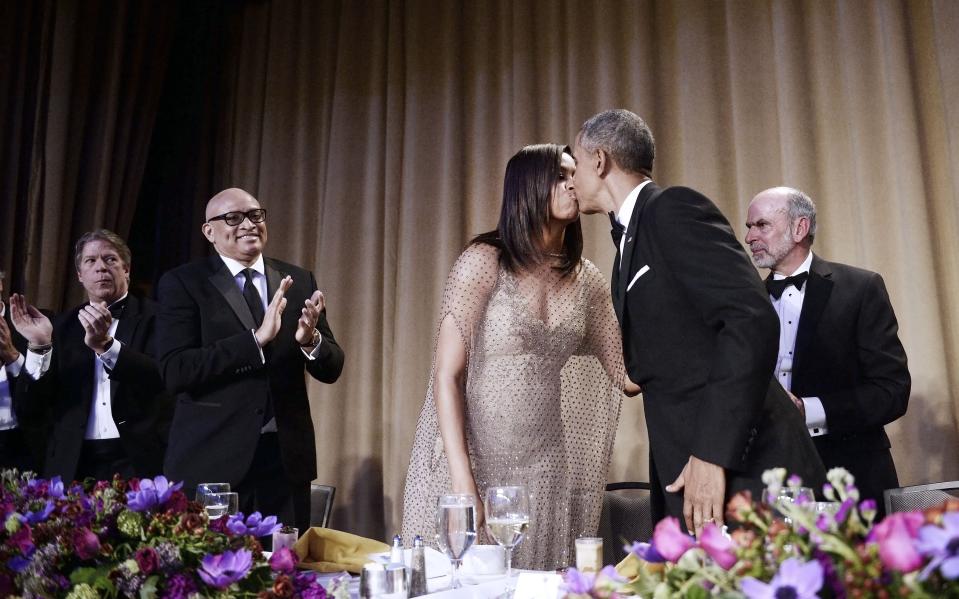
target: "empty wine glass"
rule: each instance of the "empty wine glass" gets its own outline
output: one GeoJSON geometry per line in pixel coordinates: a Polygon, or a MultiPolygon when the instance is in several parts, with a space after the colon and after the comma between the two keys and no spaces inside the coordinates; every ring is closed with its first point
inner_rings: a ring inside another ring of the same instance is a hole
{"type": "Polygon", "coordinates": [[[195,500],[198,502],[203,503],[202,496],[212,493],[229,492],[231,489],[229,483],[200,483],[197,487],[195,496],[195,500]]]}
{"type": "Polygon", "coordinates": [[[470,494],[450,494],[439,496],[437,508],[437,541],[440,548],[451,560],[452,568],[450,588],[459,588],[460,584],[457,575],[463,556],[476,540],[476,516],[475,512],[476,498],[470,494]]]}
{"type": "Polygon", "coordinates": [[[772,507],[776,516],[781,518],[788,524],[792,524],[791,519],[781,510],[782,506],[792,504],[811,504],[816,501],[812,488],[806,487],[785,486],[778,489],[775,494],[768,489],[763,492],[763,498],[764,502],[772,507]]]}
{"type": "Polygon", "coordinates": [[[487,530],[492,538],[506,550],[507,582],[511,577],[512,573],[511,569],[512,553],[513,548],[523,540],[529,526],[530,516],[528,491],[524,485],[516,486],[496,486],[488,488],[485,497],[485,513],[487,530]]]}

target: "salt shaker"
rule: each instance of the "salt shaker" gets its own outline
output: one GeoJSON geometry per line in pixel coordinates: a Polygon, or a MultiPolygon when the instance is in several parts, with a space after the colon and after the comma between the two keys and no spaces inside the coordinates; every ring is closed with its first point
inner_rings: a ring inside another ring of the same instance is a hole
{"type": "Polygon", "coordinates": [[[416,597],[428,594],[426,578],[425,550],[421,536],[417,535],[414,537],[411,561],[411,573],[409,589],[409,597],[416,597]]]}
{"type": "Polygon", "coordinates": [[[404,555],[403,541],[401,536],[397,534],[393,538],[390,556],[390,564],[396,564],[403,565],[405,564],[404,555]]]}

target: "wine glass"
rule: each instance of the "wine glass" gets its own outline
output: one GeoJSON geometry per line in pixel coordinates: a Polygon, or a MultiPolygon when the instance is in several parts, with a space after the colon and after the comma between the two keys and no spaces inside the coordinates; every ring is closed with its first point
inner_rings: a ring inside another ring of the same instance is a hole
{"type": "Polygon", "coordinates": [[[511,569],[512,549],[524,539],[530,520],[529,499],[527,488],[521,485],[516,486],[496,486],[488,488],[484,500],[487,530],[492,538],[506,550],[506,568],[507,582],[511,577],[512,573],[511,569]]]}
{"type": "Polygon", "coordinates": [[[440,496],[438,500],[437,513],[437,541],[440,548],[451,559],[452,567],[450,589],[459,588],[460,584],[457,575],[463,556],[476,540],[476,521],[475,506],[476,498],[470,494],[450,494],[440,496]]]}
{"type": "Polygon", "coordinates": [[[786,486],[779,488],[775,494],[768,489],[763,492],[763,498],[764,502],[772,507],[775,514],[785,520],[787,524],[792,524],[791,519],[787,517],[780,508],[785,505],[792,504],[809,505],[816,501],[813,490],[808,487],[796,487],[786,486]]]}

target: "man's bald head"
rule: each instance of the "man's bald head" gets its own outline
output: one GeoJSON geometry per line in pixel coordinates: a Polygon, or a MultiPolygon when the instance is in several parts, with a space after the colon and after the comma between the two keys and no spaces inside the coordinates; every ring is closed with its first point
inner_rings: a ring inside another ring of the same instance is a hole
{"type": "Polygon", "coordinates": [[[265,219],[260,222],[252,222],[249,212],[261,209],[260,204],[250,193],[238,188],[229,188],[214,195],[207,203],[205,214],[206,221],[202,226],[202,233],[214,246],[219,254],[233,259],[247,266],[251,266],[263,252],[267,239],[267,229],[265,219]],[[236,217],[241,222],[230,226],[224,217],[228,215],[236,217]]]}

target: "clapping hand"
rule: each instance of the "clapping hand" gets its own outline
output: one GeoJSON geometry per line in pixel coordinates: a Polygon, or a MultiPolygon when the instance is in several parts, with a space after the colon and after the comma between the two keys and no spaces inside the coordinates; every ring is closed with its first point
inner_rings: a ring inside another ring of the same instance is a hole
{"type": "Polygon", "coordinates": [[[20,355],[13,343],[11,332],[4,318],[0,318],[0,367],[2,367],[16,361],[20,355]]]}
{"type": "Polygon", "coordinates": [[[84,343],[97,354],[101,354],[108,350],[113,340],[109,334],[109,330],[113,320],[110,312],[105,302],[99,302],[85,305],[78,313],[78,318],[85,331],[84,343]]]}
{"type": "Polygon", "coordinates": [[[317,290],[312,295],[312,296],[304,301],[304,306],[301,311],[301,315],[298,321],[295,336],[296,341],[303,346],[308,346],[312,344],[315,326],[320,314],[325,308],[325,299],[323,293],[317,290]]]}
{"type": "Polygon", "coordinates": [[[49,319],[34,306],[27,303],[23,295],[19,294],[11,294],[10,299],[11,319],[16,330],[27,340],[30,345],[39,346],[48,345],[52,343],[53,326],[49,319]]]}
{"type": "Polygon", "coordinates": [[[281,280],[279,288],[275,293],[270,303],[267,308],[261,325],[254,333],[256,340],[260,347],[263,347],[275,338],[281,327],[282,321],[282,314],[286,306],[288,300],[285,298],[285,294],[292,285],[292,279],[289,275],[281,280]]]}

